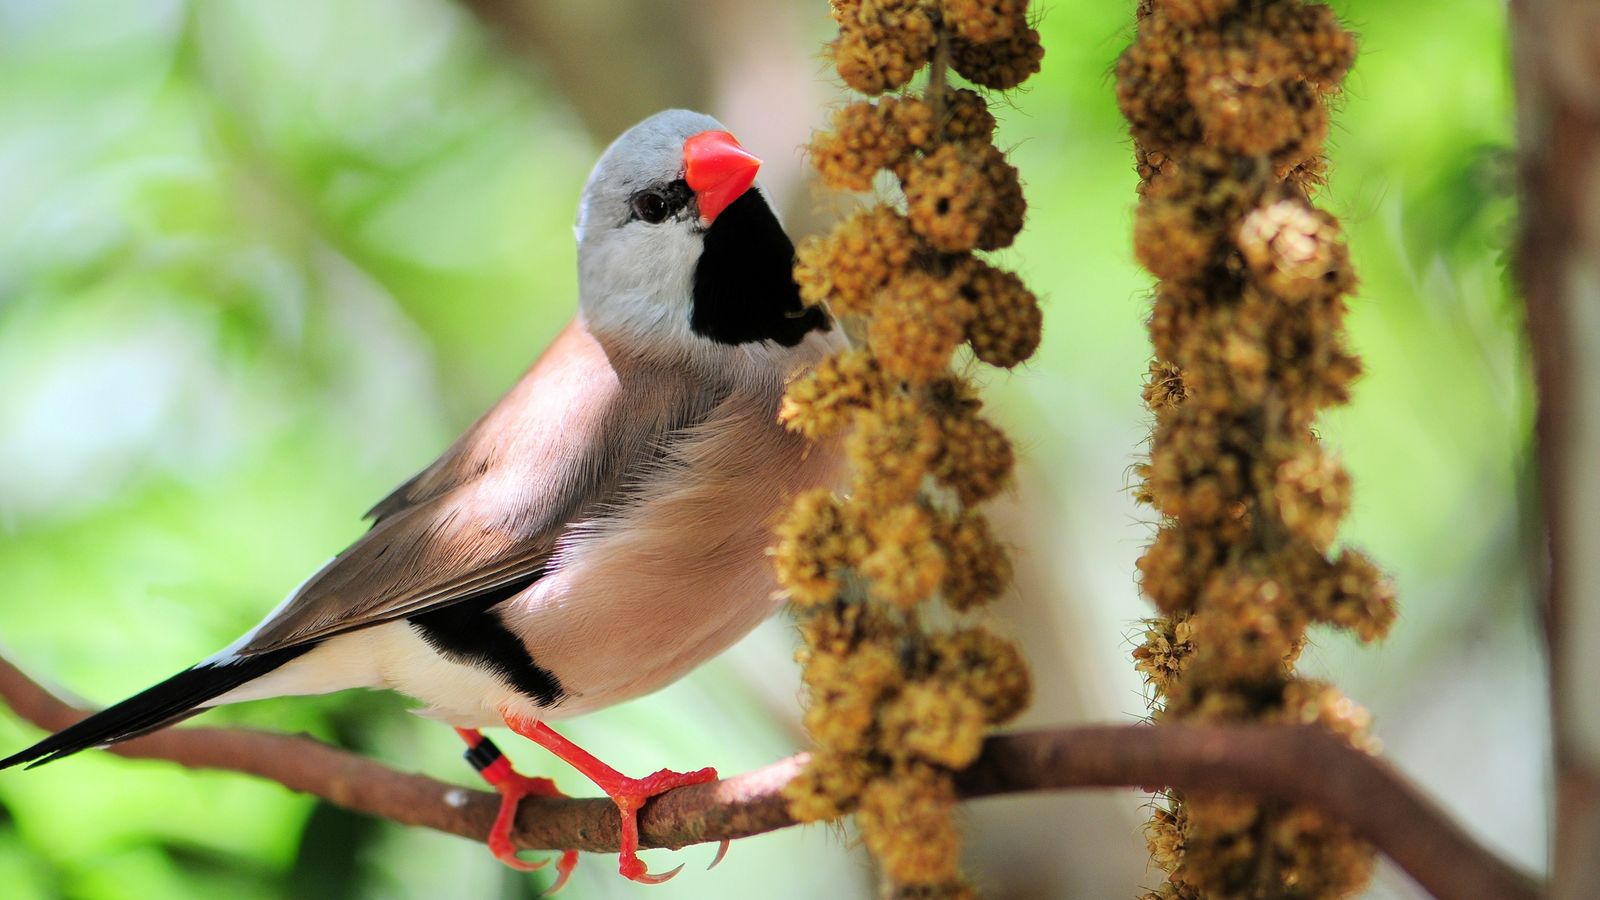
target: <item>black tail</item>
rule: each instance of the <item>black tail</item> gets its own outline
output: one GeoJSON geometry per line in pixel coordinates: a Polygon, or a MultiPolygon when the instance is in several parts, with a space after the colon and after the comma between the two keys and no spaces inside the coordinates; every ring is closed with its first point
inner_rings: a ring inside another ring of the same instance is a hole
{"type": "Polygon", "coordinates": [[[54,761],[88,748],[122,741],[172,724],[198,712],[202,704],[267,673],[308,651],[315,644],[306,644],[239,658],[222,664],[202,664],[184,671],[138,694],[84,719],[20,752],[0,760],[0,770],[25,762],[31,767],[54,761]]]}

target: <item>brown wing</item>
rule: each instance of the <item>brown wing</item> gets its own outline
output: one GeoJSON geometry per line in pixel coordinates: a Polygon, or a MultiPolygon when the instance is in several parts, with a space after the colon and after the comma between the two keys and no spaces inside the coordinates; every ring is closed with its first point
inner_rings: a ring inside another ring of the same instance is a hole
{"type": "Polygon", "coordinates": [[[636,371],[627,361],[613,361],[578,320],[567,328],[515,387],[432,464],[373,508],[373,528],[311,578],[237,652],[258,654],[429,610],[511,583],[537,577],[548,564],[565,526],[613,507],[625,495],[628,478],[649,466],[669,432],[688,424],[714,401],[706,390],[664,373],[636,371]]]}

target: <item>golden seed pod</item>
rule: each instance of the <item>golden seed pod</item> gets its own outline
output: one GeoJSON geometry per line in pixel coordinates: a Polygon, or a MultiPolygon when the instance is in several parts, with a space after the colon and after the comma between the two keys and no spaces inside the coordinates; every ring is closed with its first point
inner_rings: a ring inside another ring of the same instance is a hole
{"type": "MultiPolygon", "coordinates": [[[[842,107],[812,145],[813,162],[827,184],[851,190],[870,190],[880,170],[894,171],[907,196],[904,215],[884,206],[858,212],[826,238],[807,240],[797,249],[795,274],[804,300],[842,316],[864,318],[865,347],[832,358],[789,386],[779,415],[786,427],[813,438],[844,433],[854,483],[848,504],[823,491],[801,496],[774,549],[780,582],[801,609],[803,680],[810,695],[805,721],[820,748],[811,766],[784,791],[796,816],[811,819],[840,815],[856,804],[859,831],[892,883],[893,897],[975,897],[955,869],[960,849],[949,770],[977,757],[987,727],[1009,719],[1025,706],[1032,686],[1018,647],[979,628],[928,636],[909,610],[938,593],[957,611],[972,609],[1001,593],[1011,576],[1010,564],[981,515],[964,508],[995,494],[1009,479],[1014,453],[1001,431],[980,417],[975,393],[948,372],[951,356],[966,341],[981,361],[1010,367],[1030,355],[1040,340],[1037,300],[1012,274],[945,255],[1009,246],[1027,213],[1017,172],[990,143],[996,124],[981,94],[946,86],[941,96],[892,96],[842,107]],[[941,514],[930,506],[931,474],[964,504],[941,514]]],[[[831,49],[842,78],[866,94],[898,89],[928,59],[944,28],[957,66],[987,84],[1015,83],[1038,68],[1037,34],[1026,27],[1026,0],[832,0],[840,32],[831,49]]]]}
{"type": "Polygon", "coordinates": [[[908,148],[923,151],[931,150],[940,137],[938,126],[931,106],[921,98],[903,95],[886,97],[879,101],[880,114],[898,133],[908,148]]]}
{"type": "Polygon", "coordinates": [[[1030,703],[1032,691],[1031,677],[1019,647],[1015,642],[999,637],[983,627],[970,627],[933,635],[928,642],[936,659],[935,673],[943,677],[958,679],[983,708],[988,722],[993,725],[1003,724],[1018,715],[1030,703]]]}
{"type": "Polygon", "coordinates": [[[1038,32],[1031,28],[1020,28],[1009,37],[990,43],[975,43],[957,36],[950,39],[950,62],[955,71],[975,84],[999,90],[1009,90],[1039,71],[1044,54],[1038,32]]]}
{"type": "Polygon", "coordinates": [[[1306,609],[1315,621],[1353,631],[1362,641],[1371,642],[1386,635],[1397,614],[1397,600],[1394,585],[1366,556],[1354,550],[1347,549],[1341,552],[1337,560],[1330,562],[1317,552],[1281,557],[1278,562],[1295,582],[1301,585],[1306,609]]]}
{"type": "Polygon", "coordinates": [[[829,48],[837,71],[844,82],[852,88],[865,94],[874,95],[903,86],[927,60],[928,48],[919,51],[915,44],[872,44],[868,31],[861,29],[842,29],[839,37],[829,48]]]}
{"type": "Polygon", "coordinates": [[[981,169],[993,192],[993,202],[978,238],[977,248],[981,250],[995,250],[1010,246],[1023,226],[1027,208],[1017,169],[1007,161],[1003,152],[987,142],[974,144],[981,169]]]}
{"type": "MultiPolygon", "coordinates": [[[[1148,328],[1156,351],[1143,394],[1157,421],[1150,460],[1139,468],[1141,497],[1168,518],[1138,564],[1142,589],[1166,616],[1151,622],[1133,659],[1158,704],[1155,719],[1317,721],[1356,742],[1365,739],[1366,713],[1330,688],[1292,676],[1310,621],[1333,621],[1376,636],[1392,614],[1392,592],[1362,556],[1341,567],[1324,557],[1349,502],[1349,477],[1317,444],[1311,431],[1318,409],[1343,399],[1360,364],[1341,346],[1343,298],[1355,285],[1337,222],[1303,200],[1321,180],[1328,115],[1324,100],[1353,59],[1353,42],[1325,7],[1290,2],[1242,3],[1237,0],[1143,0],[1137,38],[1118,61],[1118,100],[1133,133],[1141,182],[1135,237],[1138,260],[1161,279],[1148,328]]],[[[1185,796],[1154,816],[1146,831],[1153,859],[1173,877],[1150,898],[1248,895],[1277,884],[1299,896],[1339,896],[1364,882],[1371,860],[1357,845],[1316,818],[1227,796],[1185,796]]]]}
{"type": "Polygon", "coordinates": [[[964,40],[977,44],[985,44],[1010,38],[1019,30],[1026,27],[1027,0],[940,0],[943,22],[964,40]]]}
{"type": "Polygon", "coordinates": [[[1128,121],[1134,141],[1148,153],[1156,153],[1164,157],[1186,157],[1201,138],[1199,119],[1186,95],[1186,85],[1180,58],[1191,35],[1164,15],[1151,15],[1140,21],[1137,37],[1119,58],[1116,67],[1116,92],[1119,107],[1128,121]]]}
{"type": "Polygon", "coordinates": [[[1345,469],[1332,454],[1325,453],[1313,443],[1277,467],[1271,488],[1281,523],[1294,536],[1308,542],[1323,553],[1329,548],[1337,534],[1339,524],[1349,509],[1351,489],[1350,477],[1345,469]]]}
{"type": "Polygon", "coordinates": [[[812,689],[803,717],[804,727],[818,745],[843,753],[860,753],[867,747],[869,731],[874,723],[876,698],[864,692],[849,689],[847,684],[831,685],[829,689],[812,689]]]}
{"type": "Polygon", "coordinates": [[[1199,658],[1211,662],[1210,676],[1229,682],[1270,682],[1286,676],[1302,647],[1309,617],[1294,601],[1287,586],[1272,578],[1257,577],[1240,570],[1225,568],[1214,572],[1207,580],[1190,623],[1199,658]]]}
{"type": "Polygon", "coordinates": [[[1354,35],[1340,24],[1335,10],[1324,4],[1300,3],[1275,3],[1256,11],[1261,20],[1257,34],[1273,36],[1286,42],[1297,58],[1299,68],[1297,74],[1323,93],[1336,92],[1355,60],[1357,47],[1354,35]]]}
{"type": "Polygon", "coordinates": [[[1295,173],[1296,182],[1313,187],[1318,181],[1320,146],[1326,135],[1327,111],[1319,97],[1335,91],[1354,59],[1355,41],[1329,8],[1319,4],[1287,3],[1252,4],[1242,9],[1234,0],[1162,0],[1140,23],[1139,35],[1118,62],[1118,99],[1138,143],[1147,151],[1180,156],[1198,148],[1202,141],[1244,154],[1270,156],[1279,178],[1295,173]]]}
{"type": "Polygon", "coordinates": [[[973,505],[993,497],[1010,484],[1015,461],[1014,450],[1004,431],[976,414],[976,409],[964,408],[941,415],[939,424],[943,435],[942,450],[934,462],[933,473],[938,481],[956,491],[963,504],[973,505]]]}
{"type": "Polygon", "coordinates": [[[1296,156],[1295,148],[1304,142],[1301,112],[1293,98],[1297,89],[1281,82],[1270,82],[1260,87],[1242,87],[1230,79],[1250,76],[1235,72],[1219,72],[1207,77],[1202,75],[1191,82],[1190,94],[1204,134],[1208,143],[1242,155],[1296,156]]]}
{"type": "Polygon", "coordinates": [[[903,754],[953,769],[965,768],[976,758],[981,749],[987,726],[984,706],[958,681],[938,678],[908,684],[883,706],[881,714],[882,748],[892,754],[903,754]]]}
{"type": "Polygon", "coordinates": [[[893,693],[903,679],[898,655],[891,645],[880,643],[863,643],[847,656],[835,657],[817,654],[809,660],[804,675],[810,698],[803,719],[807,730],[820,745],[839,752],[863,752],[868,749],[880,700],[887,694],[893,693]]]}
{"type": "Polygon", "coordinates": [[[1211,832],[1213,837],[1228,835],[1240,835],[1253,829],[1260,820],[1261,812],[1259,805],[1254,799],[1231,794],[1198,793],[1193,791],[1184,793],[1184,808],[1187,830],[1193,833],[1197,822],[1203,822],[1204,830],[1211,832]]]}
{"type": "Polygon", "coordinates": [[[784,395],[778,418],[787,428],[814,440],[842,432],[855,414],[876,404],[887,389],[876,361],[865,348],[852,348],[827,356],[811,371],[790,384],[784,395]]]}
{"type": "Polygon", "coordinates": [[[1186,202],[1166,202],[1148,199],[1138,206],[1135,215],[1134,234],[1135,256],[1140,264],[1158,278],[1168,280],[1198,278],[1212,258],[1217,237],[1197,221],[1197,211],[1186,202]]]}
{"type": "Polygon", "coordinates": [[[1149,365],[1149,369],[1142,395],[1144,402],[1158,417],[1179,407],[1186,396],[1182,370],[1177,366],[1159,359],[1152,359],[1149,365]]]}
{"type": "Polygon", "coordinates": [[[872,102],[858,101],[835,110],[831,117],[832,131],[816,134],[809,145],[813,166],[828,186],[847,191],[866,191],[871,189],[877,172],[894,165],[909,148],[905,133],[872,102]]]}
{"type": "Polygon", "coordinates": [[[809,238],[798,247],[795,275],[803,300],[810,304],[827,304],[837,315],[861,315],[868,312],[878,292],[902,271],[908,268],[920,247],[907,219],[892,208],[877,206],[856,212],[826,236],[809,238]]]}
{"type": "Polygon", "coordinates": [[[1343,897],[1357,894],[1370,880],[1376,862],[1371,848],[1359,840],[1346,828],[1329,821],[1313,810],[1296,806],[1274,817],[1269,824],[1267,842],[1279,863],[1282,883],[1294,885],[1298,896],[1315,897],[1343,897]]]}
{"type": "Polygon", "coordinates": [[[1377,752],[1370,732],[1372,721],[1371,713],[1331,684],[1323,680],[1295,678],[1286,685],[1283,692],[1282,708],[1272,719],[1289,724],[1317,724],[1343,739],[1352,746],[1365,751],[1377,752]]]}
{"type": "MultiPolygon", "coordinates": [[[[1142,827],[1152,860],[1163,870],[1170,872],[1176,869],[1181,860],[1183,851],[1182,820],[1182,807],[1180,803],[1174,810],[1153,805],[1151,818],[1142,827]]],[[[1150,893],[1145,898],[1162,897],[1161,893],[1150,893]]]]}
{"type": "Polygon", "coordinates": [[[976,247],[985,224],[992,214],[996,201],[994,185],[970,145],[944,144],[928,155],[908,164],[903,184],[907,205],[907,214],[913,229],[939,251],[952,253],[965,252],[976,247]]]}
{"type": "Polygon", "coordinates": [[[933,515],[919,504],[907,503],[879,513],[868,525],[874,548],[860,563],[859,572],[869,583],[868,592],[871,597],[906,610],[932,595],[943,579],[946,568],[945,552],[936,538],[933,515]]]}
{"type": "Polygon", "coordinates": [[[974,305],[961,296],[957,281],[920,271],[910,271],[900,275],[880,295],[868,327],[868,341],[884,372],[919,385],[937,377],[947,369],[951,354],[966,336],[968,326],[975,312],[974,305]]]}
{"type": "Polygon", "coordinates": [[[940,539],[945,548],[949,563],[941,590],[944,599],[956,612],[969,612],[998,598],[1011,581],[1012,571],[1010,559],[993,535],[986,517],[969,509],[962,509],[955,518],[941,520],[940,539]]]}
{"type": "Polygon", "coordinates": [[[858,647],[868,644],[894,644],[901,637],[901,627],[886,610],[877,605],[857,602],[836,602],[830,605],[811,609],[801,621],[800,630],[808,652],[818,657],[824,656],[841,657],[849,655],[858,647]]]}
{"type": "Polygon", "coordinates": [[[933,18],[920,0],[834,0],[831,12],[840,29],[839,38],[829,46],[837,69],[843,81],[855,90],[871,95],[902,87],[928,59],[937,39],[933,18]]]}
{"type": "Polygon", "coordinates": [[[1238,5],[1238,0],[1156,0],[1152,7],[1175,23],[1190,27],[1203,24],[1215,23],[1233,11],[1238,5]]]}
{"type": "Polygon", "coordinates": [[[793,602],[803,606],[827,603],[836,597],[840,588],[842,572],[866,554],[866,537],[857,518],[848,507],[826,488],[810,490],[797,497],[789,514],[775,530],[777,542],[773,552],[777,580],[793,602]]]}
{"type": "Polygon", "coordinates": [[[967,338],[979,360],[993,366],[1011,368],[1032,356],[1041,341],[1042,316],[1036,297],[1019,277],[1012,273],[993,267],[973,256],[962,261],[957,273],[962,280],[962,294],[975,305],[976,313],[967,328],[967,338]]]}
{"type": "Polygon", "coordinates": [[[957,880],[961,838],[952,814],[956,799],[950,777],[934,766],[913,763],[899,766],[886,777],[875,779],[863,790],[856,820],[864,842],[894,882],[908,885],[945,883],[957,880]]]}
{"type": "Polygon", "coordinates": [[[1132,652],[1136,668],[1144,677],[1147,685],[1153,689],[1158,700],[1169,693],[1171,687],[1182,675],[1195,650],[1193,628],[1186,614],[1147,620],[1144,642],[1132,652]]]}
{"type": "Polygon", "coordinates": [[[865,786],[877,773],[873,766],[857,755],[820,748],[812,752],[809,763],[783,787],[782,792],[791,814],[801,822],[814,822],[834,819],[851,811],[865,786]]]}
{"type": "Polygon", "coordinates": [[[1323,211],[1312,208],[1302,198],[1285,198],[1251,211],[1239,224],[1236,244],[1252,273],[1268,291],[1285,300],[1295,301],[1349,292],[1354,286],[1354,278],[1337,220],[1323,211]]]}
{"type": "Polygon", "coordinates": [[[915,399],[905,394],[896,393],[884,395],[876,405],[858,414],[855,428],[846,443],[846,450],[856,472],[855,495],[866,507],[876,510],[910,502],[915,498],[935,456],[941,451],[941,436],[937,422],[924,414],[915,399]]]}
{"type": "Polygon", "coordinates": [[[947,88],[944,96],[945,118],[943,133],[946,140],[955,143],[969,142],[986,143],[992,140],[996,127],[996,121],[985,99],[976,92],[968,89],[947,88]]]}
{"type": "MultiPolygon", "coordinates": [[[[1191,610],[1196,589],[1196,571],[1203,571],[1210,560],[1196,557],[1195,548],[1186,545],[1186,533],[1176,526],[1166,526],[1159,529],[1154,540],[1136,562],[1141,590],[1163,613],[1170,614],[1191,610]]],[[[1157,493],[1158,503],[1162,497],[1157,493]]]]}

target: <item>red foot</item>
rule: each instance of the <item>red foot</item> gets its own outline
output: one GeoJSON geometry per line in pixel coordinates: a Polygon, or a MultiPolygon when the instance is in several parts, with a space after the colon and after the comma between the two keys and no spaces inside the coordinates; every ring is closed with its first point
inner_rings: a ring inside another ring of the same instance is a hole
{"type": "Polygon", "coordinates": [[[646,777],[637,779],[622,777],[603,783],[596,781],[617,805],[621,819],[621,850],[618,869],[624,877],[647,884],[659,884],[672,878],[682,869],[681,865],[659,876],[649,874],[645,865],[637,856],[638,842],[638,812],[649,799],[677,788],[717,780],[716,770],[704,768],[690,773],[680,773],[664,769],[646,777]]]}
{"type": "MultiPolygon", "coordinates": [[[[516,810],[524,796],[564,796],[549,778],[523,776],[515,771],[494,745],[474,729],[458,729],[457,733],[469,744],[468,759],[486,780],[501,795],[501,804],[487,841],[490,851],[504,864],[518,871],[535,871],[549,864],[549,860],[530,863],[520,858],[510,837],[515,821],[516,810]]],[[[543,894],[553,894],[565,885],[578,861],[577,851],[563,851],[557,866],[557,879],[543,894]]]]}
{"type": "MultiPolygon", "coordinates": [[[[637,854],[639,840],[637,815],[644,804],[652,798],[677,788],[717,780],[715,769],[707,768],[688,773],[680,773],[665,769],[643,778],[628,778],[541,723],[521,719],[502,710],[508,726],[514,731],[543,746],[576,768],[604,791],[617,805],[621,821],[619,872],[625,877],[645,884],[659,884],[672,878],[682,869],[682,865],[661,875],[651,875],[637,854]]],[[[726,849],[725,842],[712,865],[720,861],[726,849]]]]}

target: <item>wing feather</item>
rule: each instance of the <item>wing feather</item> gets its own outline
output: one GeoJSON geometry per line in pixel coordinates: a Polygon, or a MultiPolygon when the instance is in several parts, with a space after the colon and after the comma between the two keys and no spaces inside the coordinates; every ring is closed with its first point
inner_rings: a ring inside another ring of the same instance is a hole
{"type": "Polygon", "coordinates": [[[433,463],[372,508],[373,527],[314,576],[236,652],[252,656],[438,608],[534,576],[549,567],[567,527],[614,512],[635,491],[630,482],[651,468],[672,432],[692,425],[717,403],[719,391],[659,368],[647,372],[637,360],[613,359],[577,320],[569,326],[514,388],[433,463]]]}

